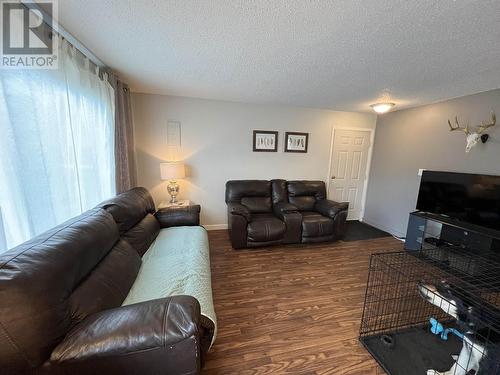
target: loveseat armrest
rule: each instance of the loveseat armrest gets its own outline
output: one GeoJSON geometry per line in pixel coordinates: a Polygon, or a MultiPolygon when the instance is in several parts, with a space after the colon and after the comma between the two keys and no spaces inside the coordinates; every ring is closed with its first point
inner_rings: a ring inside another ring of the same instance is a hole
{"type": "Polygon", "coordinates": [[[330,200],[323,199],[325,200],[318,200],[315,204],[315,210],[321,214],[330,218],[334,219],[336,215],[340,212],[348,210],[348,202],[343,202],[341,203],[330,200]]]}
{"type": "Polygon", "coordinates": [[[342,239],[347,231],[347,222],[348,210],[349,202],[343,202],[341,203],[325,199],[317,201],[315,205],[315,210],[321,214],[330,218],[333,219],[334,235],[334,239],[342,239]]]}
{"type": "Polygon", "coordinates": [[[247,247],[247,227],[248,223],[252,220],[251,214],[247,207],[241,204],[237,203],[227,203],[228,222],[228,226],[231,243],[233,248],[238,249],[247,247]]]}
{"type": "Polygon", "coordinates": [[[250,212],[247,207],[239,203],[229,203],[227,204],[228,208],[228,214],[232,215],[236,215],[244,217],[247,222],[250,222],[252,218],[250,212]]]}
{"type": "Polygon", "coordinates": [[[285,202],[280,202],[273,205],[273,211],[275,215],[279,218],[283,220],[284,219],[284,215],[291,213],[297,213],[298,211],[297,207],[295,205],[285,202]]]}
{"type": "Polygon", "coordinates": [[[276,216],[286,224],[286,230],[283,239],[283,243],[288,244],[301,242],[302,226],[302,216],[295,205],[285,202],[280,202],[273,205],[273,211],[276,216]]]}
{"type": "Polygon", "coordinates": [[[124,363],[137,367],[128,369],[130,373],[168,373],[167,369],[172,368],[175,372],[175,365],[189,373],[196,373],[200,367],[200,305],[193,296],[173,296],[120,307],[93,314],[74,327],[53,351],[49,363],[54,366],[62,366],[69,370],[73,366],[80,368],[88,363],[95,373],[99,373],[99,369],[108,371],[122,368],[124,363]]]}
{"type": "Polygon", "coordinates": [[[165,228],[179,226],[198,226],[200,223],[200,213],[201,209],[200,205],[192,205],[188,206],[180,206],[161,208],[154,214],[159,223],[161,228],[165,228]]]}

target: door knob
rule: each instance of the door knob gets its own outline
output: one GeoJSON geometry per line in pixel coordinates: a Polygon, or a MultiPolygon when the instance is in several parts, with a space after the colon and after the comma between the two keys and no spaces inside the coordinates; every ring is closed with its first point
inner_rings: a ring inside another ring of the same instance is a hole
{"type": "Polygon", "coordinates": [[[337,177],[333,176],[331,178],[332,180],[336,178],[337,177]]]}

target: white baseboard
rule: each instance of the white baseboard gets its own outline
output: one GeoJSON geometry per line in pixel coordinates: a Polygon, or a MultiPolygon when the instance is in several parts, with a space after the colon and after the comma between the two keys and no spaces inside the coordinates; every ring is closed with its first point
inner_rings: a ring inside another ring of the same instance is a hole
{"type": "Polygon", "coordinates": [[[228,225],[226,224],[213,224],[209,225],[202,225],[207,231],[214,230],[224,230],[228,229],[228,225]]]}

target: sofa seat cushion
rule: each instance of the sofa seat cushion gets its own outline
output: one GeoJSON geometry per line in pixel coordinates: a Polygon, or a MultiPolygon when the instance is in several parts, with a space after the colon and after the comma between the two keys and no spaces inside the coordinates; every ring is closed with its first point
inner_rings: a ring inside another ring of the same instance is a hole
{"type": "Polygon", "coordinates": [[[159,234],[151,246],[142,258],[142,264],[136,279],[123,304],[127,305],[177,295],[189,295],[195,297],[200,303],[202,318],[202,325],[208,330],[213,332],[212,344],[215,338],[217,325],[212,296],[210,263],[208,237],[205,229],[199,226],[184,226],[161,229],[159,234]]]}
{"type": "Polygon", "coordinates": [[[247,229],[249,242],[266,242],[279,240],[283,238],[286,228],[285,223],[276,217],[272,214],[252,214],[252,221],[248,225],[247,229]]]}
{"type": "Polygon", "coordinates": [[[302,237],[318,237],[323,236],[332,235],[334,231],[334,224],[332,219],[324,216],[316,212],[308,211],[304,211],[306,212],[301,212],[302,216],[302,237]]]}

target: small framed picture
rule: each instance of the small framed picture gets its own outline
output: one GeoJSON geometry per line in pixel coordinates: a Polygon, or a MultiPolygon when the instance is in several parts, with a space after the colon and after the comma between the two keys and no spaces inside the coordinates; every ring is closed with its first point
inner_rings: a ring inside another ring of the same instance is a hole
{"type": "Polygon", "coordinates": [[[308,147],[308,139],[309,133],[289,132],[285,132],[285,152],[307,153],[308,147]]]}
{"type": "Polygon", "coordinates": [[[278,131],[269,131],[253,130],[253,152],[277,152],[278,142],[278,131]]]}

